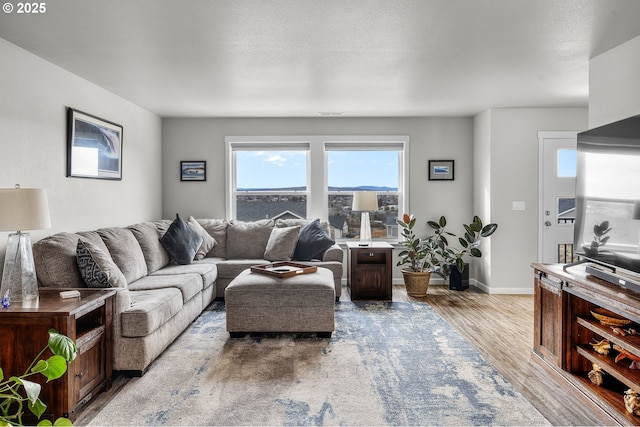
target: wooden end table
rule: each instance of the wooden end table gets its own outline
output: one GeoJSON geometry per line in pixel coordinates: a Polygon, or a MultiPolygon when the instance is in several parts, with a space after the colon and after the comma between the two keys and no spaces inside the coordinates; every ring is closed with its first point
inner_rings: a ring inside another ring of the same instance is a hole
{"type": "MultiPolygon", "coordinates": [[[[40,289],[38,303],[12,303],[10,307],[5,309],[0,308],[0,363],[6,378],[10,375],[21,375],[38,354],[48,343],[48,330],[52,328],[74,340],[78,349],[76,359],[70,363],[64,376],[46,384],[46,377],[39,375],[28,378],[43,385],[40,398],[48,407],[41,418],[54,420],[59,417],[75,418],[75,411],[99,392],[109,387],[112,374],[112,332],[113,298],[117,292],[107,289],[78,289],[82,295],[78,298],[62,299],[58,293],[65,289],[40,289]]],[[[41,357],[46,359],[52,354],[48,351],[41,357]]]]}
{"type": "Polygon", "coordinates": [[[374,242],[366,246],[361,246],[356,242],[347,242],[348,254],[348,279],[350,290],[350,295],[352,300],[381,300],[392,301],[392,254],[393,246],[386,242],[374,242]]]}

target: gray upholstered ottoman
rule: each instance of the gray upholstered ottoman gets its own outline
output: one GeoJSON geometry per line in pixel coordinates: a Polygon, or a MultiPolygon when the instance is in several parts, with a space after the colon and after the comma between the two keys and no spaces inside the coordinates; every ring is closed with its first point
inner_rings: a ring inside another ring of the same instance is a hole
{"type": "Polygon", "coordinates": [[[334,329],[335,293],[333,274],[329,269],[318,267],[317,272],[286,278],[279,278],[252,272],[248,269],[239,274],[225,289],[225,305],[227,330],[233,338],[241,337],[248,333],[292,332],[315,332],[321,337],[330,337],[334,329]]]}

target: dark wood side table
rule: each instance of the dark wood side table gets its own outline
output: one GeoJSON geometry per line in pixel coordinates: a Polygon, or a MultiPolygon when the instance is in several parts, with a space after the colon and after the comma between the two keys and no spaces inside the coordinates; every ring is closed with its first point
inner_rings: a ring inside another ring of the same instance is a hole
{"type": "Polygon", "coordinates": [[[367,246],[361,246],[356,242],[347,242],[348,252],[348,279],[350,290],[351,300],[392,300],[392,254],[393,246],[385,242],[376,242],[372,243],[367,246]]]}
{"type": "MultiPolygon", "coordinates": [[[[45,377],[41,375],[30,377],[30,381],[36,381],[42,385],[40,399],[48,406],[41,419],[47,418],[53,420],[62,416],[74,419],[76,411],[96,394],[109,386],[112,374],[112,332],[113,298],[116,292],[112,290],[82,289],[80,298],[60,299],[59,292],[63,289],[39,289],[39,302],[30,304],[12,303],[8,309],[0,309],[0,365],[4,370],[5,377],[22,374],[37,355],[48,344],[48,330],[52,328],[74,340],[78,349],[77,358],[68,365],[67,371],[63,377],[47,383],[45,377]]],[[[52,354],[48,350],[41,358],[47,358],[52,354]]]]}

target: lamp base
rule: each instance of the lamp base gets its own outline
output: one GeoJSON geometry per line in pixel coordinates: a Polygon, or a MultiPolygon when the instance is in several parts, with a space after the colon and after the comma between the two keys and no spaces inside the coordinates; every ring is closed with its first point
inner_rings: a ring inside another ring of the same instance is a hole
{"type": "Polygon", "coordinates": [[[359,246],[369,246],[372,242],[371,230],[370,226],[369,213],[367,212],[361,212],[360,241],[359,246]]]}
{"type": "Polygon", "coordinates": [[[0,290],[0,298],[8,296],[10,303],[19,302],[26,302],[33,301],[38,299],[38,288],[30,238],[28,233],[18,233],[9,234],[0,290]]]}

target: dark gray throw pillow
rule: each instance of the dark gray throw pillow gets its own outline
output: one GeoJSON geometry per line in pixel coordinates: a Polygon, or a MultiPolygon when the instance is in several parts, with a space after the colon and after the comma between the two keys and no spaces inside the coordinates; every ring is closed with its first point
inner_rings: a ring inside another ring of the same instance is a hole
{"type": "Polygon", "coordinates": [[[161,244],[169,254],[172,260],[179,264],[183,265],[190,264],[193,260],[202,242],[202,237],[177,215],[175,219],[170,226],[167,231],[160,239],[161,244]]]}
{"type": "Polygon", "coordinates": [[[318,218],[305,226],[300,231],[292,259],[299,261],[308,261],[312,259],[321,259],[323,253],[335,243],[322,227],[318,218]]]}

